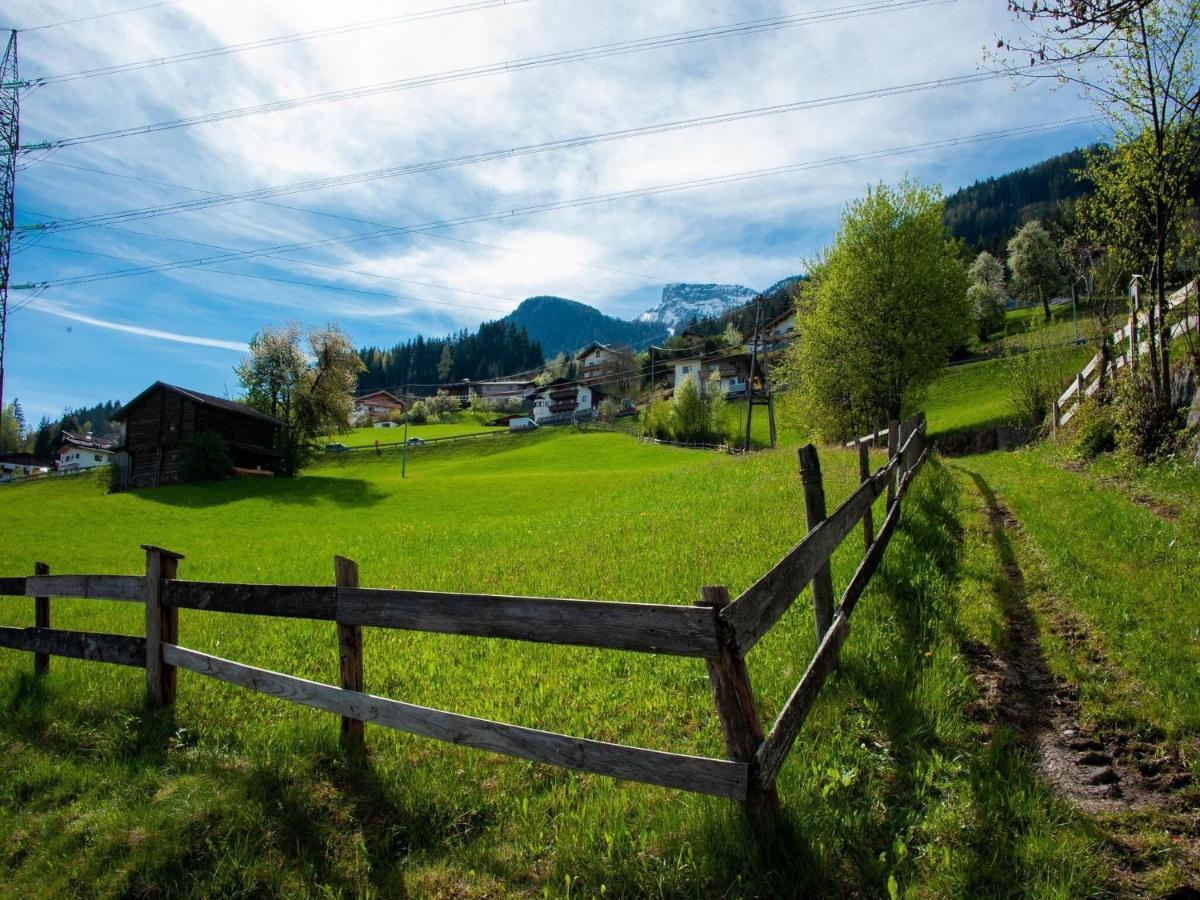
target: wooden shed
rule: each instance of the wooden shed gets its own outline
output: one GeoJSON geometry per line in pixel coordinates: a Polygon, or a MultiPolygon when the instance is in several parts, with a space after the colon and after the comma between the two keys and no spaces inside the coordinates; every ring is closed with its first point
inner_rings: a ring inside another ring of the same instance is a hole
{"type": "Polygon", "coordinates": [[[121,456],[117,463],[121,472],[120,480],[126,487],[150,487],[177,481],[177,457],[180,446],[190,438],[203,432],[216,432],[227,442],[235,468],[275,470],[280,462],[279,439],[283,424],[280,420],[244,404],[157,381],[123,407],[115,418],[124,423],[126,434],[121,456]]]}

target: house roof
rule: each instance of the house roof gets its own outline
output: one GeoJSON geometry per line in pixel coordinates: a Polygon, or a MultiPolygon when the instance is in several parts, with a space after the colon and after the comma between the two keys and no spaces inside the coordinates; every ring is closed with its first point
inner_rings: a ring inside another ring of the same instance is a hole
{"type": "Polygon", "coordinates": [[[33,454],[23,452],[19,453],[4,454],[0,455],[0,464],[5,464],[48,468],[54,465],[52,461],[40,459],[33,454]]]}
{"type": "Polygon", "coordinates": [[[765,323],[762,327],[763,331],[768,331],[788,318],[795,316],[796,312],[794,308],[789,308],[788,310],[765,323]]]}
{"type": "Polygon", "coordinates": [[[126,418],[128,412],[142,402],[146,397],[159,388],[170,391],[202,405],[210,406],[282,426],[282,420],[242,403],[210,395],[162,382],[156,381],[122,408],[113,418],[120,420],[126,418]]]}
{"type": "Polygon", "coordinates": [[[577,353],[575,359],[579,360],[594,351],[598,350],[610,353],[615,353],[612,348],[597,341],[593,341],[577,353]]]}
{"type": "Polygon", "coordinates": [[[355,402],[359,404],[378,399],[397,405],[403,408],[404,402],[389,391],[385,390],[376,390],[360,396],[356,397],[355,402]]]}
{"type": "Polygon", "coordinates": [[[90,433],[81,435],[63,431],[60,436],[64,445],[68,445],[84,449],[112,452],[120,442],[119,436],[109,436],[95,437],[90,433]]]}

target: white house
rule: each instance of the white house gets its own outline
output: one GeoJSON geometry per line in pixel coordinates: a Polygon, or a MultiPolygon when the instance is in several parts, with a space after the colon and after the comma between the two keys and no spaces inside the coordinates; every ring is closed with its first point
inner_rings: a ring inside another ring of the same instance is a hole
{"type": "Polygon", "coordinates": [[[580,379],[584,382],[592,382],[609,376],[617,372],[621,364],[621,359],[613,348],[594,341],[579,352],[576,357],[577,369],[580,379]]]}
{"type": "Polygon", "coordinates": [[[6,479],[47,474],[52,466],[51,461],[39,459],[30,453],[14,453],[12,454],[0,455],[0,479],[6,479]]]}
{"type": "Polygon", "coordinates": [[[692,379],[703,389],[707,389],[715,374],[721,390],[732,396],[737,396],[745,393],[750,363],[749,353],[734,351],[695,356],[674,361],[674,387],[679,387],[685,380],[692,379]]]}
{"type": "Polygon", "coordinates": [[[599,391],[582,383],[558,379],[537,390],[533,396],[532,418],[539,424],[549,419],[562,416],[590,417],[602,396],[599,391]]]}
{"type": "Polygon", "coordinates": [[[62,436],[63,442],[57,454],[57,468],[60,473],[81,471],[110,464],[119,439],[109,437],[95,438],[92,434],[78,435],[63,431],[62,436]]]}
{"type": "Polygon", "coordinates": [[[788,311],[766,323],[763,330],[767,343],[771,344],[789,340],[793,337],[796,326],[796,314],[794,309],[789,309],[788,311]]]}

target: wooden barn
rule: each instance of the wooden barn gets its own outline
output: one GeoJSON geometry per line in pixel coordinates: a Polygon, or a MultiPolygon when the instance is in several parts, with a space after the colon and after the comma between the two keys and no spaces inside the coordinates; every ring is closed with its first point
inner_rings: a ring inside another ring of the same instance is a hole
{"type": "Polygon", "coordinates": [[[240,403],[157,381],[122,408],[116,417],[125,424],[126,437],[118,464],[125,487],[150,487],[177,481],[177,456],[180,446],[192,436],[205,432],[214,432],[222,436],[228,445],[235,468],[272,471],[278,467],[281,455],[277,448],[283,424],[280,420],[240,403]]]}

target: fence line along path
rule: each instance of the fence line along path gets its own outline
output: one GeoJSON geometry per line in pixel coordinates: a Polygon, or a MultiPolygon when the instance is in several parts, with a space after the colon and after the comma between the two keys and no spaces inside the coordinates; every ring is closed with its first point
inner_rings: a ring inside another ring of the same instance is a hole
{"type": "Polygon", "coordinates": [[[146,544],[144,575],[53,575],[48,565],[38,562],[32,577],[0,577],[0,595],[34,597],[35,625],[30,628],[0,627],[0,647],[34,653],[35,672],[46,675],[53,655],[145,668],[149,702],[161,708],[176,704],[178,668],[342,717],[341,738],[348,754],[366,751],[365,722],[433,739],[551,765],[740,801],[761,833],[774,833],[779,813],[777,777],[848,636],[853,610],[879,565],[900,516],[902,497],[926,458],[926,419],[921,415],[889,425],[888,462],[871,473],[867,449],[875,434],[858,440],[861,485],[828,515],[819,458],[813,445],[799,449],[800,473],[804,488],[807,535],[736,599],[723,586],[705,586],[693,606],[363,588],[354,561],[337,556],[332,586],[272,585],[185,581],[177,578],[183,555],[146,544]],[[363,659],[364,627],[412,630],[703,658],[728,758],[710,758],[575,737],[411,704],[370,694],[363,659]],[[332,622],[337,626],[340,685],[323,684],[189,649],[180,642],[179,609],[332,622]],[[747,654],[811,584],[818,647],[805,672],[769,730],[762,723],[745,661],[747,654]],[[139,603],[145,606],[145,637],[71,631],[51,628],[53,595],[139,603]],[[830,569],[832,554],[862,521],[865,552],[850,582],[836,595],[830,569]],[[886,513],[876,532],[872,517],[872,503],[886,493],[886,513]]]}
{"type": "MultiPolygon", "coordinates": [[[[1159,335],[1148,335],[1146,339],[1139,341],[1140,330],[1148,327],[1148,312],[1132,312],[1126,325],[1112,333],[1111,344],[1116,354],[1112,360],[1104,360],[1104,352],[1099,352],[1079,371],[1065,390],[1053,403],[1051,424],[1056,428],[1069,422],[1078,411],[1085,399],[1096,394],[1106,379],[1124,367],[1136,365],[1139,357],[1149,354],[1151,342],[1160,339],[1159,335]]],[[[1189,312],[1189,303],[1197,300],[1197,282],[1193,281],[1172,294],[1168,300],[1168,312],[1182,311],[1179,320],[1171,326],[1170,335],[1172,340],[1190,330],[1194,331],[1200,328],[1200,316],[1189,312]]]]}

